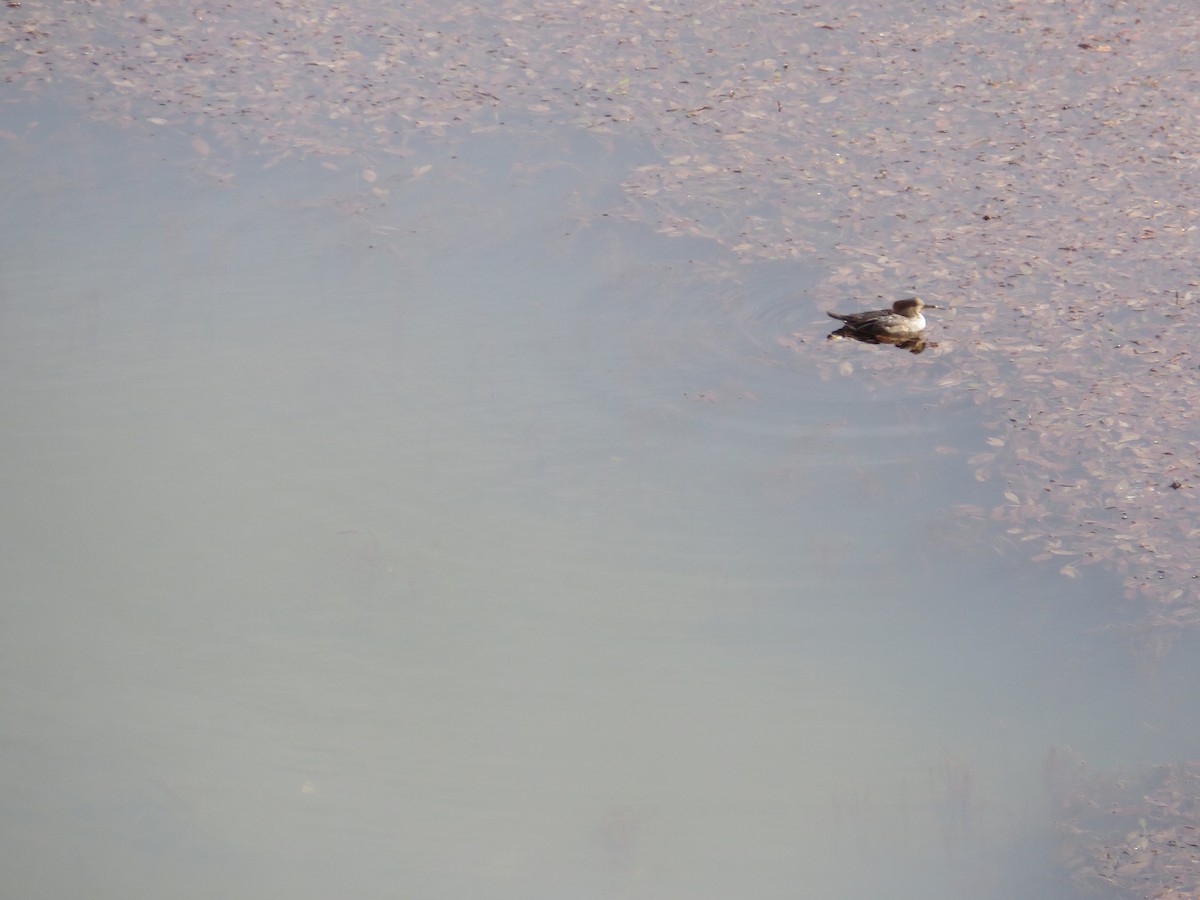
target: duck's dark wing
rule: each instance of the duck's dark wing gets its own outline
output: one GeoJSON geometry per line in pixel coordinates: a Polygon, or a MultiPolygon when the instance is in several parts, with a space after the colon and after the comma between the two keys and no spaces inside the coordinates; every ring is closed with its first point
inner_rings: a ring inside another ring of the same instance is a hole
{"type": "Polygon", "coordinates": [[[879,310],[848,314],[841,314],[827,311],[827,315],[834,319],[842,321],[854,326],[861,326],[893,312],[889,309],[879,310]]]}

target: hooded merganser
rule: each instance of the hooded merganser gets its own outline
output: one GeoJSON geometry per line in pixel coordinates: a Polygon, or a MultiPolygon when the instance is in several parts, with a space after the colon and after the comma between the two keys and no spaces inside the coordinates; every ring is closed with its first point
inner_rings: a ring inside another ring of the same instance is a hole
{"type": "Polygon", "coordinates": [[[925,304],[918,296],[895,301],[890,309],[886,309],[847,314],[826,312],[831,317],[847,324],[843,328],[857,335],[868,337],[904,337],[916,335],[926,329],[927,323],[921,311],[924,308],[940,308],[929,304],[925,304]]]}

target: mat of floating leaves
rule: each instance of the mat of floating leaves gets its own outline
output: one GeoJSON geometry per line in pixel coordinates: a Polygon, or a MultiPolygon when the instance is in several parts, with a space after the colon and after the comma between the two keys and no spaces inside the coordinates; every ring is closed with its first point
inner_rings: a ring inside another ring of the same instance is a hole
{"type": "Polygon", "coordinates": [[[1105,886],[1117,888],[1122,896],[1190,899],[1200,896],[1200,760],[1157,768],[1151,775],[1134,783],[1113,778],[1091,779],[1068,797],[1062,798],[1066,818],[1060,825],[1064,855],[1075,882],[1087,890],[1105,886]]]}
{"type": "Polygon", "coordinates": [[[829,348],[780,332],[779,339],[831,376],[894,381],[899,366],[914,389],[956,397],[968,393],[994,413],[991,440],[971,461],[978,478],[997,485],[995,505],[958,512],[1001,523],[1015,546],[1072,578],[1094,563],[1114,570],[1160,626],[1200,625],[1200,524],[1197,515],[1200,377],[1190,344],[1200,322],[1200,195],[1193,150],[1200,145],[1200,69],[1178,64],[1194,50],[1194,27],[1176,4],[1064,4],[931,7],[923,2],[762,5],[755,0],[619,5],[593,0],[517,0],[251,4],[63,0],[5,8],[0,19],[0,56],[9,97],[56,95],[111,123],[188,135],[199,165],[227,180],[232,159],[306,157],[361,173],[365,194],[384,203],[411,178],[437,172],[445,145],[482,131],[572,128],[639,141],[659,157],[626,173],[623,215],[669,234],[707,238],[743,261],[795,260],[828,273],[813,295],[797,298],[797,324],[819,332],[820,311],[850,296],[864,301],[911,286],[954,311],[934,321],[936,348],[918,358],[859,346],[829,348]]]}

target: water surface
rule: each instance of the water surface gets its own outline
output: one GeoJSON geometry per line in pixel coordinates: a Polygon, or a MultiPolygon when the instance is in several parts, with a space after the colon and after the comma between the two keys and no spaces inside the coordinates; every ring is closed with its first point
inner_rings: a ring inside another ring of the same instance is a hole
{"type": "Polygon", "coordinates": [[[168,895],[627,897],[951,897],[1074,896],[1059,866],[1042,765],[1052,747],[1070,745],[1098,766],[1140,766],[1184,755],[1198,736],[1185,663],[1129,653],[1118,582],[1092,566],[1072,580],[1012,552],[1007,523],[955,512],[1000,502],[967,461],[987,440],[970,392],[955,397],[955,357],[825,341],[828,307],[876,300],[814,290],[826,271],[812,259],[738,265],[736,252],[699,238],[671,238],[616,214],[622,178],[655,151],[647,142],[559,131],[465,136],[432,172],[398,159],[371,163],[387,202],[363,187],[360,165],[245,164],[222,183],[187,163],[190,145],[86,124],[52,104],[9,109],[2,253],[3,476],[9,512],[3,549],[4,808],[3,869],[21,896],[127,896],[131,888],[168,895]]]}

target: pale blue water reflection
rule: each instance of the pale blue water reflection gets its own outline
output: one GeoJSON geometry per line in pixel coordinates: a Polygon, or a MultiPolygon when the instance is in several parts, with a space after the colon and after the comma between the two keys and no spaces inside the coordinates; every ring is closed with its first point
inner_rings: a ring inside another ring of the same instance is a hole
{"type": "Polygon", "coordinates": [[[599,148],[521,170],[518,147],[479,143],[495,167],[413,182],[382,209],[347,212],[334,185],[300,166],[215,187],[157,160],[162,151],[89,130],[77,149],[23,135],[24,156],[2,176],[15,210],[4,222],[3,455],[7,498],[3,653],[3,870],[20,896],[158,896],[841,897],[1066,896],[1055,872],[1039,766],[1049,746],[1069,743],[1098,760],[1169,757],[1179,738],[1142,728],[1132,664],[1116,637],[1085,633],[1115,615],[1100,583],[1073,584],[996,561],[984,534],[958,544],[942,510],[979,492],[960,451],[977,437],[974,411],[908,390],[819,377],[816,355],[878,352],[823,343],[829,322],[801,295],[805,271],[766,270],[736,288],[708,283],[692,259],[715,251],[592,215],[621,171],[599,148]],[[813,335],[797,355],[774,339],[804,329],[813,335]]]}

